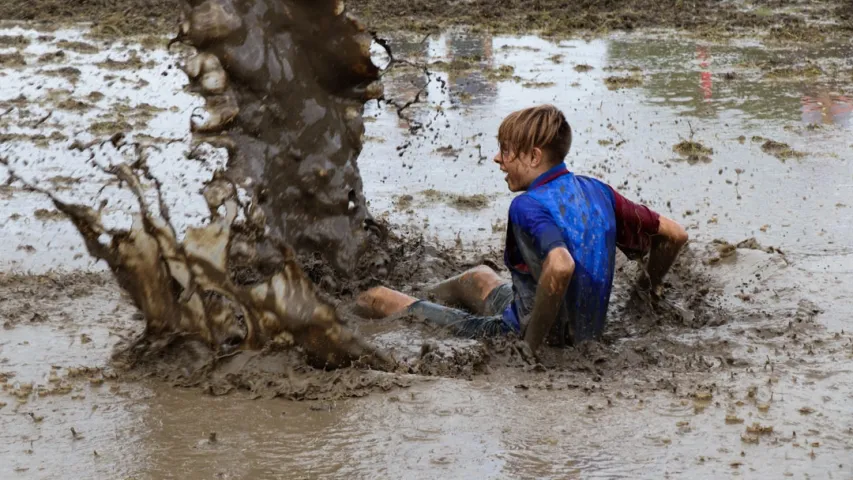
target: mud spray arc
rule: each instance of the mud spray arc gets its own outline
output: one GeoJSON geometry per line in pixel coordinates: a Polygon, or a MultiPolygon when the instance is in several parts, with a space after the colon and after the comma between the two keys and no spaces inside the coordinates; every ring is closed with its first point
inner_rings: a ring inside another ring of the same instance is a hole
{"type": "MultiPolygon", "coordinates": [[[[371,221],[366,209],[357,164],[364,128],[362,116],[364,102],[382,97],[379,70],[370,59],[371,36],[360,22],[345,12],[342,1],[282,2],[275,0],[210,0],[186,2],[178,36],[169,45],[180,41],[197,49],[184,68],[191,82],[190,88],[205,98],[204,112],[194,113],[190,126],[195,140],[228,149],[229,171],[219,171],[202,192],[210,211],[209,225],[188,230],[184,239],[179,241],[157,181],[147,169],[145,145],[127,143],[122,135],[74,147],[81,150],[108,148],[131,155],[129,163],[102,166],[103,171],[118,178],[138,198],[138,210],[131,230],[111,230],[103,226],[98,209],[63,202],[52,193],[30,184],[26,187],[47,194],[59,210],[68,216],[83,236],[90,254],[107,262],[119,283],[146,317],[144,336],[131,348],[137,355],[168,347],[176,338],[196,337],[218,354],[237,349],[258,349],[273,341],[283,346],[300,346],[317,366],[334,367],[356,363],[382,369],[394,368],[394,360],[367,344],[343,325],[333,307],[319,296],[297,262],[293,248],[327,251],[328,261],[340,272],[350,272],[366,247],[371,221]],[[145,199],[147,189],[155,190],[159,201],[150,206],[145,199]],[[249,191],[249,199],[241,202],[238,192],[242,188],[249,191]]],[[[4,161],[12,177],[21,181],[8,162],[4,161]]]]}

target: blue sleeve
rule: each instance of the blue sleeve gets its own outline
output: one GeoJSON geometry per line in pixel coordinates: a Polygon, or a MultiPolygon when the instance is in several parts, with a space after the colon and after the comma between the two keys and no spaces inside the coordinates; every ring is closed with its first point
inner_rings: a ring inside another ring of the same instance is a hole
{"type": "Polygon", "coordinates": [[[554,220],[550,212],[538,201],[527,195],[520,195],[514,199],[510,206],[509,213],[509,219],[516,233],[522,233],[533,241],[540,257],[544,259],[552,249],[566,246],[561,230],[554,220]]]}

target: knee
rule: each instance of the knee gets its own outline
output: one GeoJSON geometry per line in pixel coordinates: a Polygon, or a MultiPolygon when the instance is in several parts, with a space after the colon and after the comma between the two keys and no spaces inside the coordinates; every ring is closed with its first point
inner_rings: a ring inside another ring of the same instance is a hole
{"type": "Polygon", "coordinates": [[[479,265],[466,271],[465,276],[470,279],[479,283],[487,282],[497,277],[497,273],[493,269],[488,266],[484,265],[479,265]]]}

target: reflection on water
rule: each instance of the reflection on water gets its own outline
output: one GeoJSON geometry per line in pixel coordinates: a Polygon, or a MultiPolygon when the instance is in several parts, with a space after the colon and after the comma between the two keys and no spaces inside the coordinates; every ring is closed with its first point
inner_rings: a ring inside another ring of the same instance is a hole
{"type": "MultiPolygon", "coordinates": [[[[851,107],[850,97],[844,95],[838,79],[829,75],[822,76],[796,75],[769,80],[765,77],[771,69],[787,65],[800,65],[816,56],[810,51],[771,51],[759,45],[709,45],[671,40],[643,41],[620,39],[569,43],[570,51],[550,43],[546,48],[515,45],[514,38],[462,31],[450,31],[441,35],[422,38],[404,35],[393,37],[392,44],[397,55],[422,64],[440,62],[447,67],[432,72],[443,84],[429,89],[430,104],[458,105],[473,108],[507,103],[508,99],[499,97],[515,83],[531,81],[551,81],[559,95],[552,98],[557,104],[586,86],[576,78],[573,69],[579,63],[599,63],[604,76],[625,76],[639,68],[644,82],[640,87],[647,103],[672,107],[678,114],[703,118],[717,118],[724,112],[734,110],[753,119],[799,120],[803,122],[849,126],[851,107]],[[512,66],[516,73],[527,69],[530,75],[499,79],[487,73],[504,65],[512,66]],[[600,43],[604,57],[596,62],[586,58],[597,50],[600,43]],[[568,61],[546,61],[553,53],[568,61]],[[505,60],[522,60],[521,64],[505,60]],[[525,53],[513,56],[512,51],[525,53]]],[[[410,100],[426,84],[427,76],[417,69],[403,69],[390,78],[386,88],[390,96],[410,100]]],[[[824,50],[823,61],[853,55],[853,47],[835,46],[824,50]]]]}
{"type": "MultiPolygon", "coordinates": [[[[800,118],[801,98],[817,90],[834,91],[838,80],[832,76],[792,75],[769,80],[765,77],[771,69],[801,66],[814,59],[819,63],[849,57],[853,52],[849,45],[826,48],[819,46],[808,46],[796,51],[771,51],[762,46],[708,45],[663,40],[654,42],[612,41],[608,43],[608,64],[614,66],[641,65],[645,73],[643,89],[654,104],[673,106],[680,114],[704,118],[718,118],[723,111],[736,110],[755,119],[801,120],[806,123],[827,123],[824,119],[800,118]]],[[[844,107],[837,107],[829,114],[834,120],[827,122],[845,126],[849,114],[844,107]]]]}
{"type": "Polygon", "coordinates": [[[818,88],[816,89],[808,89],[801,99],[802,105],[802,119],[803,123],[812,124],[836,125],[846,127],[850,125],[851,112],[853,112],[853,100],[850,96],[830,93],[826,88],[818,88]]]}
{"type": "Polygon", "coordinates": [[[445,36],[445,42],[450,62],[454,59],[472,63],[476,68],[471,69],[459,69],[451,68],[448,73],[448,81],[453,97],[470,104],[483,105],[491,103],[497,95],[497,82],[491,80],[484,74],[484,70],[494,67],[493,59],[493,36],[485,33],[459,33],[445,36]]]}
{"type": "Polygon", "coordinates": [[[706,101],[712,99],[713,87],[712,73],[709,68],[710,67],[711,59],[706,46],[697,46],[697,57],[700,61],[699,65],[702,69],[700,73],[700,87],[703,94],[703,97],[706,101]]]}

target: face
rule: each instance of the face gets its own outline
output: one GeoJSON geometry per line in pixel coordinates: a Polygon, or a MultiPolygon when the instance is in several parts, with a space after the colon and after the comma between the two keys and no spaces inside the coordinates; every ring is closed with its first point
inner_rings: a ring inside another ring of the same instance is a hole
{"type": "Polygon", "coordinates": [[[507,150],[501,150],[493,159],[499,166],[501,171],[505,173],[505,180],[510,191],[515,192],[526,190],[533,181],[541,174],[543,169],[542,152],[539,148],[534,148],[531,152],[524,154],[520,154],[507,150]]]}

